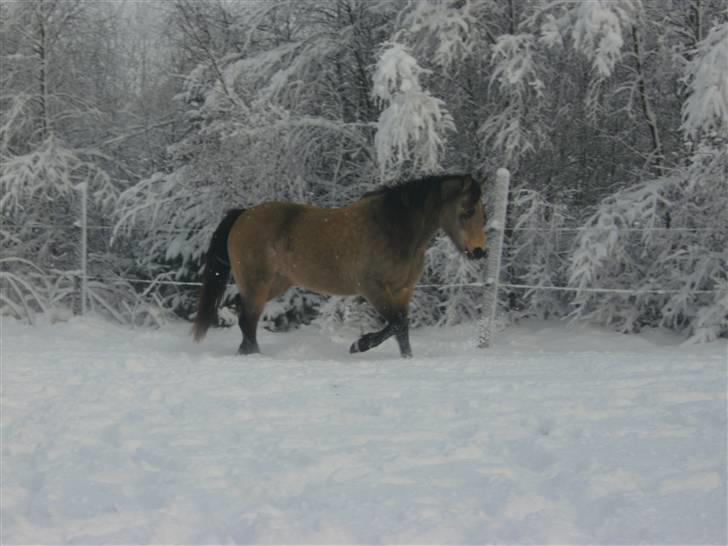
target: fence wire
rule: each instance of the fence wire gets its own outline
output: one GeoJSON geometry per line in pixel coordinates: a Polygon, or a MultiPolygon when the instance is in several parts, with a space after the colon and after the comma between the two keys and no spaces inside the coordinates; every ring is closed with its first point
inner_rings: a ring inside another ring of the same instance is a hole
{"type": "MultiPolygon", "coordinates": [[[[499,282],[499,288],[535,291],[554,291],[580,293],[637,295],[651,294],[658,295],[683,294],[716,294],[725,292],[725,290],[716,290],[643,289],[614,288],[598,287],[583,287],[539,285],[499,282]]],[[[591,231],[648,232],[723,232],[721,228],[665,227],[608,227],[604,226],[570,227],[550,227],[529,226],[523,227],[506,228],[506,232],[525,232],[540,231],[570,233],[577,233],[591,231]]],[[[113,282],[125,282],[132,285],[148,285],[148,289],[155,286],[202,287],[202,283],[191,281],[179,281],[163,279],[145,279],[120,276],[84,275],[82,271],[73,270],[62,273],[79,279],[82,284],[88,281],[113,282]]],[[[441,284],[423,283],[416,285],[416,290],[429,289],[443,290],[459,288],[486,289],[493,282],[473,282],[471,283],[445,283],[441,284]]],[[[84,229],[83,224],[63,225],[36,223],[17,225],[2,223],[0,229],[20,230],[25,228],[40,229],[84,229]]],[[[167,227],[161,227],[150,231],[158,233],[196,233],[204,230],[167,227]]],[[[85,230],[115,231],[118,226],[106,225],[86,225],[85,230]]],[[[140,228],[130,227],[118,231],[142,231],[149,232],[149,228],[140,228]]],[[[57,278],[50,275],[35,275],[49,280],[57,278]]]]}
{"type": "MultiPolygon", "coordinates": [[[[565,233],[617,231],[622,232],[685,232],[708,233],[725,232],[726,228],[670,227],[647,227],[591,226],[569,227],[530,226],[506,227],[505,232],[532,232],[536,231],[565,233]]],[[[206,230],[196,228],[159,227],[152,229],[144,227],[120,227],[108,225],[87,225],[86,229],[103,231],[136,232],[136,231],[158,233],[198,233],[206,230]]],[[[30,223],[22,225],[0,224],[0,228],[18,230],[29,228],[34,229],[80,229],[82,225],[62,225],[39,223],[30,223]]]]}

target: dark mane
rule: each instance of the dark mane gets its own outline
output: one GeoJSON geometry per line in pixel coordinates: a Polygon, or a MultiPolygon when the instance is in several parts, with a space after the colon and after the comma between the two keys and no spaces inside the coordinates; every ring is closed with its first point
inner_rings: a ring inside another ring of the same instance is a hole
{"type": "Polygon", "coordinates": [[[445,180],[458,179],[470,179],[470,174],[457,173],[444,175],[428,176],[397,184],[391,185],[366,193],[363,197],[378,196],[383,196],[383,207],[387,215],[394,218],[409,210],[423,209],[429,196],[436,195],[440,200],[442,196],[442,184],[445,180]]]}
{"type": "MultiPolygon", "coordinates": [[[[392,248],[396,249],[401,257],[415,251],[419,243],[418,238],[424,235],[426,239],[434,233],[435,229],[423,228],[423,224],[435,226],[439,218],[432,212],[455,196],[446,195],[443,186],[447,180],[473,180],[469,174],[451,174],[447,175],[429,176],[382,188],[365,194],[364,197],[380,198],[372,210],[383,237],[387,238],[392,248]]],[[[480,186],[475,183],[471,185],[472,199],[480,199],[480,186]]]]}

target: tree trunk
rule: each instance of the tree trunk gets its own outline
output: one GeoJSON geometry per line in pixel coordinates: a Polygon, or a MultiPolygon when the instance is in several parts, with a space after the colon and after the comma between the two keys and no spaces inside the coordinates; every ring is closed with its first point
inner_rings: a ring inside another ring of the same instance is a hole
{"type": "Polygon", "coordinates": [[[37,13],[39,37],[36,48],[36,52],[39,58],[39,71],[38,76],[40,115],[41,135],[42,141],[48,137],[50,130],[50,126],[48,96],[48,60],[46,18],[46,14],[44,8],[45,4],[43,0],[39,0],[37,13]]]}
{"type": "Polygon", "coordinates": [[[664,153],[662,143],[660,137],[656,116],[652,107],[646,88],[646,79],[644,71],[643,50],[639,33],[636,26],[632,26],[632,31],[633,43],[638,81],[639,96],[643,114],[650,132],[652,143],[652,152],[650,156],[649,164],[654,164],[660,173],[663,169],[664,165],[664,153]]]}

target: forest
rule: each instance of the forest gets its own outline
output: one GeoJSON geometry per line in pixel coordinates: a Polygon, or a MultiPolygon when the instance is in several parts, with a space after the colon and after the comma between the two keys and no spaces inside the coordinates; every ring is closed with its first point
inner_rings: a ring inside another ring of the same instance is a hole
{"type": "MultiPolygon", "coordinates": [[[[728,8],[723,0],[597,0],[586,2],[542,0],[201,0],[94,2],[79,0],[10,0],[0,6],[0,314],[32,322],[42,315],[56,321],[90,310],[127,324],[155,326],[174,314],[188,319],[193,310],[200,260],[225,209],[276,199],[339,207],[376,188],[436,173],[469,172],[483,182],[486,207],[497,169],[505,166],[512,174],[501,272],[486,272],[481,264],[462,259],[446,237],[436,237],[410,311],[413,325],[448,325],[480,318],[485,276],[500,275],[499,321],[506,324],[530,317],[593,321],[626,333],[664,326],[697,343],[728,336],[728,8]]],[[[324,327],[376,319],[364,302],[292,290],[266,308],[266,327],[283,330],[314,319],[324,327]]]]}

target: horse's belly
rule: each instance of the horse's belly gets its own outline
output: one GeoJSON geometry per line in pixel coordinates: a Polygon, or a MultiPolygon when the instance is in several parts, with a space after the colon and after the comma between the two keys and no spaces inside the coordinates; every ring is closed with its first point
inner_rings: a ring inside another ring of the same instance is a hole
{"type": "Polygon", "coordinates": [[[357,223],[353,217],[328,211],[311,211],[300,217],[294,226],[289,236],[284,239],[285,243],[279,247],[282,252],[282,262],[286,275],[293,284],[324,294],[337,295],[350,295],[358,293],[357,282],[360,263],[357,223]]]}
{"type": "Polygon", "coordinates": [[[350,274],[333,265],[318,265],[314,262],[298,265],[294,261],[288,269],[287,276],[293,284],[319,293],[331,295],[352,295],[357,293],[357,284],[350,274]]]}

